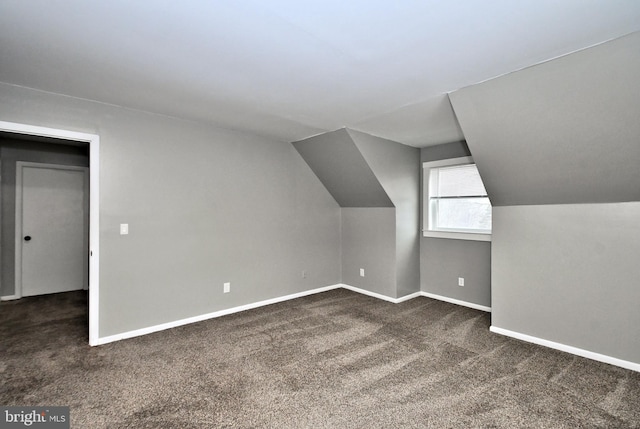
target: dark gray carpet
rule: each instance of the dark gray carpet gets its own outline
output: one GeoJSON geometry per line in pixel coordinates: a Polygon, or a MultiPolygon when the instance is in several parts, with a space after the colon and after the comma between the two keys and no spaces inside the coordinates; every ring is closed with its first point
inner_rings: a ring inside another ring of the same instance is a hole
{"type": "Polygon", "coordinates": [[[91,349],[87,344],[86,294],[76,292],[3,303],[0,307],[0,405],[70,405],[73,428],[212,428],[216,427],[259,428],[423,428],[640,428],[640,374],[489,333],[489,314],[421,297],[397,305],[343,290],[337,290],[91,349]]]}

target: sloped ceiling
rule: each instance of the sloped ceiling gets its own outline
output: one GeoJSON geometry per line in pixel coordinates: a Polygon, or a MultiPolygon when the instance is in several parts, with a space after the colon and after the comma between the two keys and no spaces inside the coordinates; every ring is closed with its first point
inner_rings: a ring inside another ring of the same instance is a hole
{"type": "Polygon", "coordinates": [[[342,129],[327,133],[297,142],[293,142],[293,145],[341,207],[394,207],[389,197],[368,164],[346,129],[342,129]]]}
{"type": "Polygon", "coordinates": [[[420,169],[420,150],[412,147],[357,131],[347,129],[348,133],[388,196],[396,208],[405,208],[407,202],[411,207],[418,202],[418,180],[420,169]]]}
{"type": "Polygon", "coordinates": [[[116,0],[1,0],[0,5],[0,82],[58,93],[259,133],[286,141],[297,141],[320,133],[346,127],[415,146],[425,146],[463,139],[447,97],[448,92],[640,30],[640,0],[534,0],[450,1],[326,0],[144,1],[116,0]]]}
{"type": "Polygon", "coordinates": [[[640,32],[545,63],[454,92],[450,98],[493,205],[553,204],[640,201],[640,32]]]}

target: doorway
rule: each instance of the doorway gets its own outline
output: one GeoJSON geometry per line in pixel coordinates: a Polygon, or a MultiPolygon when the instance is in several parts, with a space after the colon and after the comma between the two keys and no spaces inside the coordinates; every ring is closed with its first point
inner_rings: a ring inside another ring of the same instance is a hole
{"type": "MultiPolygon", "coordinates": [[[[88,152],[89,159],[88,180],[83,182],[83,187],[88,186],[89,190],[88,195],[88,246],[83,244],[84,252],[83,258],[87,263],[79,262],[88,268],[88,275],[83,271],[82,280],[88,287],[89,293],[89,345],[99,345],[99,215],[99,136],[71,131],[24,124],[0,121],[0,135],[23,141],[53,141],[54,143],[72,146],[83,146],[88,152]]],[[[33,235],[23,234],[20,238],[21,246],[25,241],[25,237],[30,236],[30,242],[36,239],[33,235]]],[[[44,177],[38,177],[34,180],[47,180],[51,173],[45,173],[44,177]]],[[[70,179],[72,187],[77,187],[78,180],[70,179]]],[[[32,177],[27,180],[35,179],[32,177]]]]}

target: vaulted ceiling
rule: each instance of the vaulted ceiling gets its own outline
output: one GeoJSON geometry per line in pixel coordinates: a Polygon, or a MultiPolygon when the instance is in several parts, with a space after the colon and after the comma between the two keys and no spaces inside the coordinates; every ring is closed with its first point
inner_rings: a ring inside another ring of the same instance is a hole
{"type": "Polygon", "coordinates": [[[249,131],[291,142],[344,127],[420,147],[464,139],[447,96],[450,92],[640,30],[640,0],[506,0],[478,1],[288,0],[182,1],[78,0],[0,0],[0,82],[22,86],[249,131]]]}
{"type": "Polygon", "coordinates": [[[467,143],[494,206],[556,204],[602,203],[640,201],[640,73],[640,32],[630,35],[498,78],[450,93],[451,101],[465,135],[467,143]]]}

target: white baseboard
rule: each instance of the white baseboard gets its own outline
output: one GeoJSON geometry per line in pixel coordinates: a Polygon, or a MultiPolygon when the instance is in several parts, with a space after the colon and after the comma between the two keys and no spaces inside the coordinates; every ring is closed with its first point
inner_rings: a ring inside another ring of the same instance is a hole
{"type": "Polygon", "coordinates": [[[415,293],[398,298],[392,298],[385,295],[352,286],[345,284],[339,284],[338,286],[361,294],[373,297],[393,303],[400,303],[414,298],[420,296],[420,292],[415,292],[415,293]]]}
{"type": "Polygon", "coordinates": [[[490,308],[481,306],[474,304],[422,292],[417,292],[398,298],[392,298],[385,295],[344,284],[337,284],[289,295],[240,306],[205,314],[152,326],[103,337],[99,337],[96,343],[90,345],[100,345],[161,331],[168,329],[215,318],[260,307],[306,296],[324,292],[340,288],[348,289],[354,292],[366,295],[393,303],[400,303],[420,296],[424,296],[452,303],[486,311],[490,311],[490,308]]]}
{"type": "Polygon", "coordinates": [[[343,288],[356,292],[394,303],[402,302],[420,295],[420,292],[415,293],[401,298],[391,298],[384,295],[343,284],[337,284],[311,290],[258,302],[231,308],[188,318],[140,329],[125,332],[105,337],[98,338],[96,345],[100,345],[161,331],[168,329],[215,318],[260,307],[290,300],[310,295],[324,292],[336,289],[343,288]]]}
{"type": "Polygon", "coordinates": [[[395,303],[399,303],[403,302],[422,296],[422,293],[420,292],[417,292],[398,298],[395,299],[395,303]]]}
{"type": "MultiPolygon", "coordinates": [[[[421,291],[398,298],[392,298],[381,294],[344,284],[337,284],[311,290],[240,306],[153,326],[99,338],[95,345],[100,345],[161,331],[172,328],[215,318],[268,305],[328,291],[341,288],[393,303],[398,303],[422,296],[483,311],[490,312],[492,308],[421,291]]],[[[582,349],[500,328],[492,325],[490,331],[499,334],[562,351],[579,356],[635,371],[640,372],[640,364],[627,361],[582,349]]],[[[18,299],[16,295],[0,297],[3,300],[18,299]]]]}
{"type": "Polygon", "coordinates": [[[616,358],[567,345],[551,341],[528,335],[520,333],[497,327],[492,325],[489,331],[499,334],[527,342],[536,344],[590,359],[620,367],[638,372],[640,372],[640,364],[616,358]]]}
{"type": "Polygon", "coordinates": [[[8,296],[4,296],[0,297],[0,301],[8,301],[15,300],[21,298],[17,295],[6,295],[8,296]]]}
{"type": "Polygon", "coordinates": [[[332,285],[311,290],[257,302],[201,315],[162,324],[126,332],[105,337],[98,338],[96,345],[101,345],[121,340],[135,337],[161,331],[172,328],[223,316],[260,307],[285,301],[340,288],[342,285],[332,285]]]}
{"type": "Polygon", "coordinates": [[[491,307],[484,306],[464,301],[451,298],[430,293],[426,292],[420,292],[420,295],[423,296],[434,299],[466,307],[487,312],[491,312],[491,307]]]}

